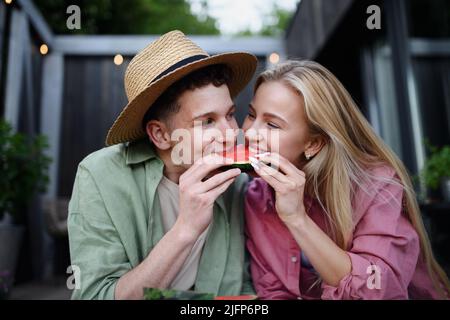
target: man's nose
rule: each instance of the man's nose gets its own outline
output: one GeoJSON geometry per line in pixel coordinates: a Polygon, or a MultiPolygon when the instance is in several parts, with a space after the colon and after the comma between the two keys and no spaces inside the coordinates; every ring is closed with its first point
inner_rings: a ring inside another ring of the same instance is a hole
{"type": "Polygon", "coordinates": [[[229,143],[234,142],[238,134],[238,128],[233,126],[228,122],[224,122],[219,125],[220,136],[216,137],[217,141],[221,143],[229,143]]]}

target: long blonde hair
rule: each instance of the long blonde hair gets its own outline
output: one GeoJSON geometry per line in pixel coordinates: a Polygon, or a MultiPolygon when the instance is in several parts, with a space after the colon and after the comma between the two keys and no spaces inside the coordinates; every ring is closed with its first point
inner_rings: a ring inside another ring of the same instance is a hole
{"type": "Polygon", "coordinates": [[[355,227],[352,215],[352,201],[356,188],[365,186],[375,179],[382,179],[370,174],[369,168],[384,164],[392,167],[400,180],[392,179],[386,182],[401,185],[404,191],[403,206],[419,237],[421,250],[421,257],[425,262],[430,276],[438,292],[445,296],[441,283],[450,293],[450,286],[448,278],[433,256],[432,249],[421,216],[410,176],[402,162],[395,154],[375,133],[346,89],[332,73],[315,61],[288,61],[262,73],[256,81],[255,92],[263,82],[279,81],[293,88],[304,100],[305,111],[311,135],[323,137],[326,142],[318,154],[303,167],[306,174],[305,192],[315,197],[319,202],[327,216],[327,222],[334,240],[340,248],[347,250],[355,227]]]}

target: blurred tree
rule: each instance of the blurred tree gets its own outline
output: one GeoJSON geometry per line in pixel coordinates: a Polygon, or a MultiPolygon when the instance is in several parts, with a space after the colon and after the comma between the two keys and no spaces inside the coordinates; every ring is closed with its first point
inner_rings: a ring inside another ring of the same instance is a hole
{"type": "Polygon", "coordinates": [[[238,32],[238,36],[250,36],[254,35],[271,36],[282,36],[287,28],[291,18],[293,16],[293,12],[281,8],[276,5],[274,5],[272,12],[264,18],[263,27],[257,32],[253,32],[249,29],[238,32]]]}
{"type": "MultiPolygon", "coordinates": [[[[62,34],[161,34],[177,28],[187,34],[219,34],[215,19],[205,14],[199,17],[193,14],[187,0],[129,0],[125,1],[113,0],[34,0],[35,3],[55,33],[62,34]],[[65,24],[70,15],[66,13],[67,7],[74,4],[78,5],[81,10],[81,29],[69,30],[65,24]]],[[[202,5],[207,6],[206,2],[202,5]]]]}
{"type": "Polygon", "coordinates": [[[268,22],[262,28],[259,33],[266,36],[278,36],[283,35],[288,26],[289,23],[293,14],[293,12],[275,6],[273,13],[268,22]]]}

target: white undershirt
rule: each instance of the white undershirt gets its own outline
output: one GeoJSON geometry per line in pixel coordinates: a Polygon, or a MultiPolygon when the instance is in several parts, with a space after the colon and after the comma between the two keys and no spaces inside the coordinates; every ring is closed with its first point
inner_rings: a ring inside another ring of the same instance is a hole
{"type": "MultiPolygon", "coordinates": [[[[161,208],[161,216],[163,225],[164,233],[170,230],[174,225],[179,213],[179,189],[178,185],[164,176],[157,187],[157,193],[159,197],[161,208]]],[[[189,290],[194,286],[202,251],[206,238],[209,227],[203,232],[194,245],[189,255],[182,266],[180,270],[168,288],[179,290],[189,290]]]]}

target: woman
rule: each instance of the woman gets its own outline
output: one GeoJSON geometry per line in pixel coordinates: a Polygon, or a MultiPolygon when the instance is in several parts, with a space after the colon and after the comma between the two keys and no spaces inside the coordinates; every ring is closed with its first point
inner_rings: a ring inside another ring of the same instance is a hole
{"type": "Polygon", "coordinates": [[[243,127],[251,150],[259,150],[260,154],[251,159],[256,172],[260,177],[252,181],[248,188],[246,200],[246,219],[247,247],[251,256],[251,272],[257,294],[263,299],[431,299],[448,298],[449,286],[448,278],[434,258],[421,218],[411,181],[403,164],[373,131],[342,84],[324,67],[312,61],[290,61],[262,73],[256,82],[255,95],[243,127]],[[271,134],[278,136],[279,145],[275,146],[268,138],[271,134]],[[269,131],[269,135],[259,134],[263,129],[269,131]],[[279,152],[272,152],[279,147],[279,152]]]}

